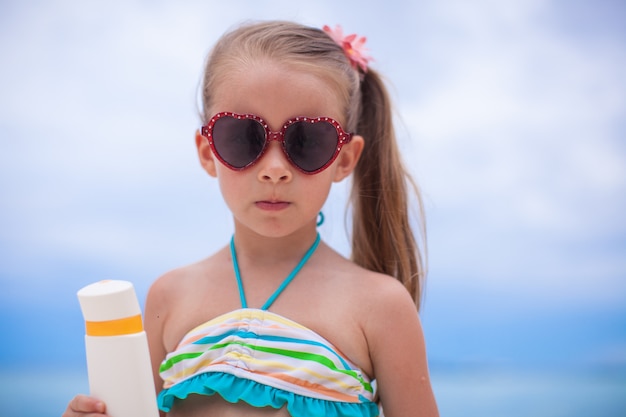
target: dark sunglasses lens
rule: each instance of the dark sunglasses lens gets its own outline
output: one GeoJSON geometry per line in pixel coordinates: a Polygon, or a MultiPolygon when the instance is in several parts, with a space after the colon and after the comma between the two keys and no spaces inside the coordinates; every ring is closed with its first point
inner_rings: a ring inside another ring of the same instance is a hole
{"type": "Polygon", "coordinates": [[[263,150],[265,143],[265,132],[263,126],[258,122],[252,119],[239,119],[228,116],[224,116],[216,121],[213,128],[213,140],[216,151],[223,160],[234,168],[242,168],[254,162],[259,156],[263,150]]]}
{"type": "Polygon", "coordinates": [[[334,155],[338,142],[338,136],[335,128],[330,122],[318,122],[314,123],[304,122],[297,122],[289,125],[285,132],[285,149],[291,160],[305,172],[312,172],[317,170],[324,166],[334,155]]]}

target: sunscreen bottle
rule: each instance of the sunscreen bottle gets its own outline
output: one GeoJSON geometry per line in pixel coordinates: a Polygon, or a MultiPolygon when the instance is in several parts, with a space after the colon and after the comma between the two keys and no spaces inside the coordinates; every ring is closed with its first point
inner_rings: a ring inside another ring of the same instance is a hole
{"type": "Polygon", "coordinates": [[[146,334],[143,328],[141,312],[133,285],[129,281],[107,280],[91,284],[79,290],[77,294],[85,322],[86,333],[85,340],[90,395],[106,402],[107,414],[113,417],[158,417],[158,413],[154,383],[146,334]]]}

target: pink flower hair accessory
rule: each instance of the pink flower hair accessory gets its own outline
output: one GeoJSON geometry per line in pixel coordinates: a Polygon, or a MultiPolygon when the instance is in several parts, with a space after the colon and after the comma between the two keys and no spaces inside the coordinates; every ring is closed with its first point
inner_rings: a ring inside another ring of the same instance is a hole
{"type": "Polygon", "coordinates": [[[368,63],[374,59],[371,56],[367,54],[367,48],[365,47],[366,37],[358,37],[356,34],[346,35],[344,37],[343,30],[340,25],[336,25],[334,29],[331,28],[327,25],[325,25],[322,30],[329,35],[337,44],[343,48],[345,54],[355,69],[360,68],[365,74],[368,69],[368,63]]]}

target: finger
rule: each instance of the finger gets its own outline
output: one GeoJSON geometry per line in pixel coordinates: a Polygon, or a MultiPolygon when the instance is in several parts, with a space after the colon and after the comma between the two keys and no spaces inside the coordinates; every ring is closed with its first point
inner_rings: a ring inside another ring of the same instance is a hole
{"type": "Polygon", "coordinates": [[[103,402],[95,398],[84,395],[78,395],[74,397],[70,403],[69,408],[71,411],[78,412],[87,413],[91,412],[98,413],[104,413],[106,408],[103,402]]]}

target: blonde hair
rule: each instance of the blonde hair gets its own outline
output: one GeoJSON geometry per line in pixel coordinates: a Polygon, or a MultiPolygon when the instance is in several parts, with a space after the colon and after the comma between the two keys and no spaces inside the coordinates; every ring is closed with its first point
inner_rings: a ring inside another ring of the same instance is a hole
{"type": "Polygon", "coordinates": [[[212,104],[212,91],[233,71],[254,68],[253,63],[269,60],[311,72],[330,84],[343,104],[347,130],[363,136],[365,141],[364,149],[353,176],[351,199],[353,208],[352,243],[352,260],[357,264],[370,270],[390,275],[401,281],[414,299],[419,311],[425,272],[423,253],[425,249],[425,231],[423,220],[423,208],[418,188],[402,163],[396,141],[389,96],[379,75],[371,68],[364,74],[354,69],[342,49],[322,30],[284,21],[271,21],[244,25],[227,33],[218,41],[207,60],[202,87],[202,119],[207,122],[212,104]],[[418,226],[424,245],[418,245],[409,220],[410,191],[415,194],[419,211],[418,226]]]}

